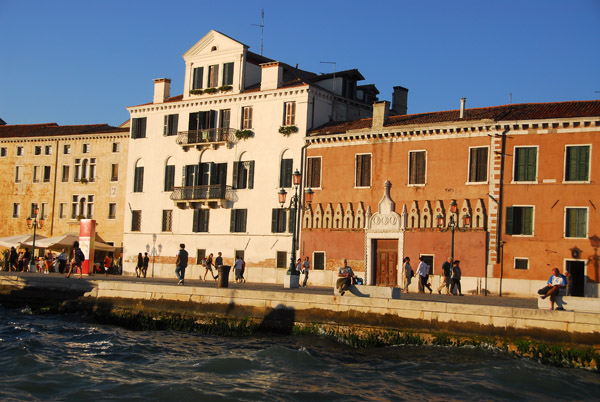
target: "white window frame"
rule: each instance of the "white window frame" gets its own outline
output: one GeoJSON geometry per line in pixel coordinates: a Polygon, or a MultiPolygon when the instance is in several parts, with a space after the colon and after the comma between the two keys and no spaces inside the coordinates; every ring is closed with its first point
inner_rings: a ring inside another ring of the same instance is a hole
{"type": "Polygon", "coordinates": [[[587,184],[591,183],[591,177],[592,169],[591,171],[592,163],[592,143],[587,143],[585,144],[565,144],[564,150],[563,163],[563,173],[562,171],[563,179],[563,184],[587,184]],[[568,147],[582,147],[584,146],[589,147],[589,153],[588,176],[588,180],[582,181],[566,181],[566,168],[567,160],[566,162],[567,151],[568,147]]]}
{"type": "Polygon", "coordinates": [[[63,153],[64,155],[68,155],[71,154],[71,145],[69,144],[64,144],[63,147],[63,153]]]}
{"type": "Polygon", "coordinates": [[[41,145],[38,145],[34,146],[34,155],[37,156],[43,155],[42,154],[42,147],[41,145]]]}
{"type": "Polygon", "coordinates": [[[17,183],[22,183],[23,181],[23,166],[21,165],[15,165],[15,173],[14,182],[17,183]]]}
{"type": "Polygon", "coordinates": [[[565,206],[563,216],[563,233],[562,237],[565,239],[587,239],[589,235],[589,222],[590,214],[589,207],[585,206],[565,206]],[[566,236],[567,228],[567,213],[569,209],[582,209],[586,210],[586,231],[585,236],[581,237],[576,237],[572,236],[568,237],[566,236]]]}
{"type": "Polygon", "coordinates": [[[6,147],[1,147],[0,150],[0,157],[5,158],[3,157],[7,157],[8,153],[8,151],[6,147]]]}
{"type": "Polygon", "coordinates": [[[91,153],[91,144],[89,143],[84,143],[82,146],[82,153],[84,154],[91,153]]]}
{"type": "MultiPolygon", "coordinates": [[[[532,233],[531,235],[519,234],[512,234],[507,236],[517,237],[530,238],[535,236],[535,223],[536,209],[535,205],[524,205],[518,204],[516,205],[509,205],[505,206],[505,208],[509,207],[528,208],[532,208],[532,233]]],[[[506,231],[506,228],[504,228],[504,231],[506,231]]],[[[503,218],[506,219],[506,217],[503,218]]]]}
{"type": "Polygon", "coordinates": [[[531,268],[530,261],[529,257],[520,257],[516,256],[514,257],[513,258],[513,270],[524,271],[529,271],[531,268]],[[527,269],[523,270],[524,269],[517,269],[516,266],[516,261],[519,260],[526,260],[527,262],[527,269]]]}
{"type": "Polygon", "coordinates": [[[52,145],[45,145],[44,148],[44,154],[47,155],[52,155],[52,145]]]}
{"type": "Polygon", "coordinates": [[[283,125],[286,126],[295,126],[296,124],[296,101],[286,101],[288,102],[284,102],[284,106],[283,125]]]}
{"type": "Polygon", "coordinates": [[[407,186],[412,187],[423,187],[427,185],[428,169],[428,151],[425,149],[415,149],[408,151],[407,166],[407,186]],[[420,183],[412,184],[410,183],[411,167],[411,160],[410,153],[416,153],[425,152],[425,164],[424,183],[420,183]]]}
{"type": "Polygon", "coordinates": [[[36,165],[32,166],[32,183],[38,183],[40,182],[41,170],[42,170],[40,165],[36,165]]]}
{"type": "Polygon", "coordinates": [[[20,157],[23,156],[24,156],[24,147],[22,146],[17,146],[16,149],[16,156],[20,157]]]}
{"type": "MultiPolygon", "coordinates": [[[[354,166],[355,170],[354,183],[354,188],[357,189],[367,189],[372,187],[373,179],[373,157],[372,153],[356,153],[355,156],[355,161],[354,166]],[[358,156],[362,156],[363,155],[369,155],[370,157],[370,170],[369,174],[370,178],[368,186],[357,186],[357,162],[358,156]]],[[[321,168],[322,170],[322,165],[321,168]]]]}
{"type": "Polygon", "coordinates": [[[513,148],[512,169],[511,184],[538,184],[540,159],[539,145],[515,145],[513,148]],[[516,169],[516,159],[517,151],[516,153],[517,148],[536,148],[536,165],[535,180],[531,181],[515,181],[516,169]]]}
{"type": "Polygon", "coordinates": [[[113,153],[117,153],[120,152],[120,143],[118,142],[113,142],[112,145],[112,151],[113,153]]]}
{"type": "Polygon", "coordinates": [[[467,181],[464,183],[467,185],[476,185],[489,184],[490,168],[490,146],[484,146],[475,146],[469,147],[468,152],[467,176],[467,181]],[[487,159],[486,180],[484,181],[470,181],[471,161],[471,149],[486,148],[488,149],[487,155],[487,159]]]}
{"type": "Polygon", "coordinates": [[[20,207],[20,203],[13,203],[13,211],[12,217],[15,218],[15,219],[20,217],[21,208],[20,207]]]}
{"type": "Polygon", "coordinates": [[[68,203],[60,203],[59,206],[59,214],[58,218],[61,219],[67,218],[66,217],[66,212],[65,214],[67,207],[68,203]]]}
{"type": "Polygon", "coordinates": [[[246,129],[251,130],[253,127],[253,106],[243,106],[241,110],[241,123],[242,121],[241,127],[243,130],[246,129]],[[249,111],[248,113],[245,111],[249,111]]]}
{"type": "MultiPolygon", "coordinates": [[[[320,159],[319,180],[320,187],[313,187],[306,185],[305,186],[306,188],[310,188],[313,190],[317,189],[321,191],[323,184],[322,180],[323,180],[322,174],[323,172],[323,160],[322,156],[318,155],[320,156],[313,156],[307,157],[307,161],[309,159],[320,159]]],[[[305,175],[308,175],[308,161],[305,168],[305,175]]]]}

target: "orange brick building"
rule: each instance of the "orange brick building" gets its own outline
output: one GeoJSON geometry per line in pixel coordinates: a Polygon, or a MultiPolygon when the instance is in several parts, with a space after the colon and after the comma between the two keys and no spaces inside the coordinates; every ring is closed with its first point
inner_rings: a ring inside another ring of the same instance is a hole
{"type": "Polygon", "coordinates": [[[442,262],[454,252],[455,259],[461,260],[463,292],[474,294],[530,295],[540,288],[551,274],[551,267],[569,268],[573,274],[575,295],[598,297],[600,206],[600,162],[593,160],[594,148],[600,148],[600,101],[592,101],[510,105],[466,110],[463,100],[460,110],[407,115],[389,116],[389,102],[374,104],[373,118],[323,126],[310,132],[306,139],[305,187],[314,190],[313,206],[303,213],[300,254],[311,257],[315,268],[311,278],[316,283],[331,285],[344,258],[371,285],[396,286],[400,284],[402,259],[409,255],[414,270],[421,255],[433,268],[433,285],[438,287],[442,262]],[[456,212],[451,211],[451,203],[456,203],[456,212]]]}

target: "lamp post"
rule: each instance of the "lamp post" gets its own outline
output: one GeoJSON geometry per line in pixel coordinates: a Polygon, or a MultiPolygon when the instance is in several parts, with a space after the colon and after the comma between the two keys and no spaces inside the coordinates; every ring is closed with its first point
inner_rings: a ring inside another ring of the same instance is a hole
{"type": "MultiPolygon", "coordinates": [[[[300,171],[296,170],[292,175],[294,191],[294,195],[290,200],[289,206],[286,208],[293,215],[293,219],[290,221],[293,225],[292,230],[292,246],[290,262],[290,266],[286,274],[287,275],[294,275],[299,276],[299,272],[297,272],[295,268],[296,252],[296,230],[298,218],[298,208],[302,206],[300,197],[299,197],[298,192],[302,177],[300,171]]],[[[279,203],[283,209],[286,200],[287,192],[282,187],[278,194],[279,203]]],[[[309,187],[305,192],[304,200],[309,206],[312,202],[312,198],[314,193],[309,187]]]]}
{"type": "Polygon", "coordinates": [[[28,229],[34,228],[34,233],[32,245],[32,251],[29,269],[30,272],[34,272],[35,268],[35,262],[34,258],[35,250],[36,230],[37,228],[42,229],[44,222],[43,216],[38,221],[38,215],[39,209],[36,207],[34,207],[31,216],[26,219],[28,229]]]}
{"type": "MultiPolygon", "coordinates": [[[[449,211],[451,212],[449,220],[448,225],[444,230],[445,218],[441,213],[437,215],[437,225],[441,233],[442,232],[446,232],[450,229],[452,234],[451,241],[451,257],[454,262],[454,240],[455,230],[462,232],[467,231],[463,228],[459,227],[458,223],[454,219],[454,215],[457,211],[457,204],[455,200],[451,200],[449,211]]],[[[464,226],[468,228],[471,224],[471,216],[467,213],[463,218],[464,226]]]]}

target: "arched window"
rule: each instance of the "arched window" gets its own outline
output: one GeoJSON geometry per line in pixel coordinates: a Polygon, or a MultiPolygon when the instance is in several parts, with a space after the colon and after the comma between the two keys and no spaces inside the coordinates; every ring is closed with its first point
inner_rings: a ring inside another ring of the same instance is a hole
{"type": "Polygon", "coordinates": [[[293,158],[292,157],[291,151],[287,150],[282,153],[280,165],[279,187],[288,188],[292,187],[293,158]]]}
{"type": "Polygon", "coordinates": [[[164,191],[173,191],[174,189],[175,171],[175,167],[174,158],[170,157],[171,158],[168,158],[165,165],[164,178],[164,191]]]}
{"type": "Polygon", "coordinates": [[[135,167],[134,174],[134,185],[133,192],[143,192],[144,167],[143,164],[142,160],[138,160],[135,167]]]}

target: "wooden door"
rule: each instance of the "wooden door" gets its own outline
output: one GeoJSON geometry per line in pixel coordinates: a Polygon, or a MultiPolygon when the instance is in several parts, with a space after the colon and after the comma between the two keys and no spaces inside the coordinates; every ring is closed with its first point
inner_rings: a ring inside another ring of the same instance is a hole
{"type": "Polygon", "coordinates": [[[376,261],[375,284],[378,286],[386,286],[393,287],[398,286],[397,280],[398,274],[398,254],[397,250],[398,246],[398,240],[376,240],[376,254],[377,256],[376,261]]]}

